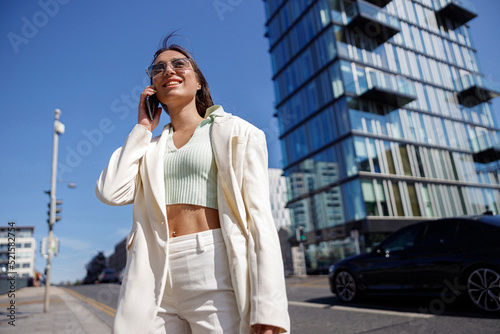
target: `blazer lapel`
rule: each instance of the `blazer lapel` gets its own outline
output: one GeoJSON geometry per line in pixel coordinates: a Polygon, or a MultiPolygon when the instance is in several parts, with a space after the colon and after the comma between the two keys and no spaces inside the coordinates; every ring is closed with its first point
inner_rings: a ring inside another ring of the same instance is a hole
{"type": "Polygon", "coordinates": [[[146,164],[147,174],[149,177],[149,185],[152,193],[162,213],[166,217],[165,195],[164,178],[164,172],[163,168],[164,164],[164,157],[167,137],[169,136],[165,126],[160,136],[150,148],[146,154],[146,164]]]}
{"type": "Polygon", "coordinates": [[[222,186],[226,201],[229,205],[241,228],[242,232],[247,231],[245,220],[241,215],[245,213],[244,205],[241,199],[241,195],[237,186],[237,179],[231,165],[232,157],[232,138],[234,122],[231,114],[225,113],[221,107],[213,113],[221,117],[215,117],[212,130],[212,145],[217,166],[219,183],[222,186]]]}

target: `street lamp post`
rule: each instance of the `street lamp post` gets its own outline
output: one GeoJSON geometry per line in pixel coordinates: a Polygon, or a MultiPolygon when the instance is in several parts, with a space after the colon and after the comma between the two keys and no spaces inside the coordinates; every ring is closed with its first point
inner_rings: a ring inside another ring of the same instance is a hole
{"type": "Polygon", "coordinates": [[[51,264],[51,260],[53,256],[53,248],[52,246],[54,242],[53,227],[56,221],[56,205],[57,203],[56,194],[58,147],[58,139],[59,135],[64,133],[65,127],[63,123],[59,122],[59,118],[62,112],[58,109],[55,109],[54,114],[55,118],[54,122],[53,143],[52,166],[50,200],[49,223],[48,243],[49,247],[47,254],[46,280],[45,282],[44,313],[49,312],[50,282],[51,264]]]}

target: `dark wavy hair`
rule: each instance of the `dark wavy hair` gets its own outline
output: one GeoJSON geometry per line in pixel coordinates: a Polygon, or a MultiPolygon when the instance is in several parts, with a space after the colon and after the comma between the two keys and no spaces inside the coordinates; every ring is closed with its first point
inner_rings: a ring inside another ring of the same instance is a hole
{"type": "MultiPolygon", "coordinates": [[[[200,116],[205,117],[206,109],[214,105],[211,95],[208,83],[206,79],[197,64],[191,56],[189,52],[183,47],[177,44],[170,44],[169,41],[171,38],[177,36],[175,33],[172,33],[163,39],[161,46],[154,55],[152,63],[153,65],[159,55],[166,51],[176,51],[182,54],[189,59],[192,65],[194,71],[201,86],[201,89],[198,90],[196,94],[196,108],[200,116]]],[[[168,114],[167,106],[162,103],[162,106],[168,114]]]]}

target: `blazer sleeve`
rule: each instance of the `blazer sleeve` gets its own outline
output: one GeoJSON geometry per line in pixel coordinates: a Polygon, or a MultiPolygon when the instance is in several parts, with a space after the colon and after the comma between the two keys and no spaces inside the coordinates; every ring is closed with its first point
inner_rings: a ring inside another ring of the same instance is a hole
{"type": "Polygon", "coordinates": [[[250,236],[249,241],[249,256],[251,299],[250,325],[261,324],[272,325],[281,328],[281,332],[289,331],[290,324],[284,274],[284,268],[278,236],[271,211],[268,172],[268,157],[265,136],[264,132],[255,128],[249,135],[245,157],[242,187],[242,194],[245,205],[250,236]]]}
{"type": "Polygon", "coordinates": [[[132,204],[134,200],[136,190],[140,181],[139,172],[139,166],[142,158],[146,152],[152,137],[152,133],[142,125],[137,124],[133,129],[127,138],[125,144],[114,152],[111,157],[108,165],[102,172],[98,180],[95,191],[98,198],[105,204],[116,206],[132,204]]]}

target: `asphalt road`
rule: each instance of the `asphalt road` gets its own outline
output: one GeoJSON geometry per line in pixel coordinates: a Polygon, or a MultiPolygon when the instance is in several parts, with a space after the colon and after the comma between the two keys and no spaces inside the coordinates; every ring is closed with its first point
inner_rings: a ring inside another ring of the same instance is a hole
{"type": "MultiPolygon", "coordinates": [[[[343,303],[330,292],[326,276],[312,276],[305,278],[287,278],[287,289],[289,300],[289,310],[292,326],[292,333],[317,334],[335,333],[344,334],[356,333],[385,334],[404,334],[423,333],[428,334],[437,333],[442,334],[451,333],[456,334],[467,333],[496,334],[500,333],[500,314],[490,314],[474,309],[465,299],[453,301],[441,298],[408,297],[396,296],[366,298],[359,302],[349,304],[343,303]]],[[[98,303],[90,302],[94,310],[102,319],[111,324],[116,306],[120,285],[114,284],[97,284],[68,287],[82,296],[82,299],[89,298],[98,303]],[[106,306],[99,307],[99,303],[106,306]]]]}
{"type": "Polygon", "coordinates": [[[454,301],[438,298],[391,296],[365,298],[359,302],[348,304],[342,302],[330,291],[327,277],[313,277],[304,279],[294,278],[287,280],[287,289],[289,300],[289,311],[292,321],[292,328],[294,333],[315,333],[319,334],[336,333],[404,334],[423,333],[428,334],[437,333],[441,334],[450,333],[456,334],[465,333],[500,333],[500,314],[487,314],[470,306],[466,299],[458,299],[454,301]]]}

